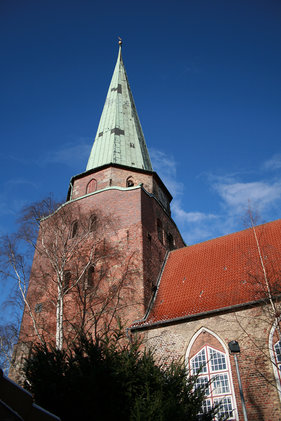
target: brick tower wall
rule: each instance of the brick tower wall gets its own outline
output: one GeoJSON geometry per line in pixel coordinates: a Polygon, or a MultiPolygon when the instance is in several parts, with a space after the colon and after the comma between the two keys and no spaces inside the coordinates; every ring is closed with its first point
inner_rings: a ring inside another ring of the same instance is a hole
{"type": "MultiPolygon", "coordinates": [[[[178,248],[184,245],[180,235],[175,225],[159,201],[139,186],[135,188],[121,189],[113,188],[90,194],[65,204],[64,209],[71,208],[78,205],[82,216],[88,220],[93,213],[99,215],[99,223],[104,224],[101,234],[112,248],[120,251],[120,255],[106,263],[114,269],[114,279],[123,276],[127,277],[127,285],[121,295],[126,304],[125,310],[121,311],[124,322],[128,324],[135,320],[143,317],[153,292],[153,288],[156,282],[167,251],[171,244],[167,243],[166,233],[170,233],[173,238],[173,247],[178,248]],[[162,222],[163,230],[163,236],[160,240],[157,225],[158,219],[162,222]]],[[[56,319],[55,305],[51,302],[50,297],[55,297],[57,286],[51,281],[41,279],[44,268],[50,263],[36,252],[34,258],[27,299],[35,318],[39,325],[46,340],[55,339],[56,319]],[[40,312],[36,313],[35,308],[41,305],[40,312]]],[[[26,306],[24,313],[20,333],[19,342],[32,342],[36,338],[32,321],[29,314],[29,310],[26,306]]],[[[76,311],[76,304],[71,292],[65,298],[64,310],[69,320],[74,320],[76,311]]],[[[52,225],[52,215],[42,223],[52,225]]],[[[80,256],[86,252],[81,245],[80,256]]],[[[38,241],[40,241],[41,235],[39,232],[38,241]]],[[[95,241],[94,233],[91,241],[95,241]]]]}

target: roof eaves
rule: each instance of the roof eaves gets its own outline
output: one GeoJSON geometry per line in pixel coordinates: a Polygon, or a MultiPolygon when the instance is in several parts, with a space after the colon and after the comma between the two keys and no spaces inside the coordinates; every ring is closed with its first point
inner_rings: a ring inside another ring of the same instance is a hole
{"type": "Polygon", "coordinates": [[[260,299],[261,300],[256,300],[245,303],[241,303],[234,305],[212,310],[195,314],[188,315],[180,317],[172,318],[170,319],[160,320],[156,322],[149,322],[145,323],[145,319],[138,321],[133,322],[136,323],[141,323],[138,325],[133,325],[129,328],[132,332],[139,330],[139,331],[151,329],[167,325],[176,324],[195,320],[222,313],[227,313],[235,311],[239,309],[244,309],[249,308],[255,306],[259,306],[270,300],[260,299]]]}

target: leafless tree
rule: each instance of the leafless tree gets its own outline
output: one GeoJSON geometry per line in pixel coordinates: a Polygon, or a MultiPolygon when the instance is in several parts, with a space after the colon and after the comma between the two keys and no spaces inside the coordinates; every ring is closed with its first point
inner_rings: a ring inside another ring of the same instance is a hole
{"type": "Polygon", "coordinates": [[[240,329],[242,341],[244,339],[248,346],[256,350],[254,360],[252,352],[248,357],[251,362],[255,361],[255,368],[257,375],[276,388],[276,382],[272,375],[272,363],[278,372],[278,363],[273,355],[273,351],[268,341],[269,332],[275,328],[274,338],[274,342],[281,340],[280,322],[281,300],[281,270],[280,265],[281,259],[281,255],[279,251],[270,241],[266,232],[267,228],[265,225],[257,225],[257,218],[249,206],[245,220],[252,236],[253,242],[249,249],[244,252],[242,258],[247,276],[244,281],[247,285],[252,297],[252,304],[248,313],[236,312],[235,317],[240,329]],[[260,334],[255,328],[260,328],[260,334]]]}
{"type": "Polygon", "coordinates": [[[0,325],[0,363],[1,367],[5,374],[8,374],[9,368],[12,363],[12,358],[13,348],[17,340],[18,334],[18,324],[14,321],[12,322],[4,323],[0,325]]]}
{"type": "Polygon", "coordinates": [[[252,255],[249,252],[246,270],[247,270],[249,283],[251,284],[254,295],[263,305],[264,315],[271,326],[276,325],[279,340],[281,339],[280,322],[280,315],[281,305],[280,301],[281,293],[281,271],[280,267],[281,255],[268,240],[264,238],[264,232],[263,228],[257,226],[257,216],[255,216],[251,208],[249,206],[247,213],[246,220],[254,238],[254,247],[252,255]]]}
{"type": "Polygon", "coordinates": [[[2,238],[1,247],[1,273],[4,278],[16,281],[19,294],[25,308],[19,342],[31,343],[35,341],[43,343],[53,341],[60,350],[82,332],[89,332],[96,336],[111,328],[128,304],[124,297],[133,293],[133,280],[136,275],[136,269],[133,255],[128,255],[125,244],[117,236],[115,230],[116,219],[103,215],[97,210],[85,213],[76,201],[59,205],[49,198],[25,208],[20,221],[20,228],[17,234],[9,237],[2,238]],[[33,252],[35,256],[30,270],[30,263],[33,252]]]}

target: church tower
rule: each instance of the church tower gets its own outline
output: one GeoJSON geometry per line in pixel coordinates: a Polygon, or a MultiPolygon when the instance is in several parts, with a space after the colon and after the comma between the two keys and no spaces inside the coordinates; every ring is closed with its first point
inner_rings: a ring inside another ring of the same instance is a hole
{"type": "MultiPolygon", "coordinates": [[[[117,312],[126,326],[143,317],[153,296],[157,280],[167,252],[185,246],[182,238],[172,218],[170,209],[171,195],[157,174],[153,171],[148,151],[123,62],[120,42],[117,60],[93,145],[85,172],[72,177],[66,202],[54,213],[41,221],[40,227],[20,333],[18,347],[26,353],[26,345],[33,342],[39,334],[45,341],[54,340],[62,346],[73,326],[77,326],[78,314],[82,313],[92,320],[98,317],[104,309],[103,319],[107,322],[111,317],[110,311],[117,312]],[[88,296],[87,308],[76,300],[88,296]],[[53,255],[56,260],[50,262],[53,255]],[[95,292],[90,291],[98,286],[95,292]]],[[[86,328],[91,331],[89,323],[86,328]]]]}
{"type": "Polygon", "coordinates": [[[109,211],[115,219],[118,226],[119,238],[126,238],[127,244],[127,252],[138,256],[138,268],[141,273],[141,283],[138,288],[138,292],[141,296],[143,303],[135,317],[143,316],[149,302],[167,251],[185,246],[179,231],[171,217],[170,203],[173,198],[157,174],[153,170],[145,140],[130,87],[122,56],[122,44],[120,40],[117,60],[98,127],[85,172],[75,176],[71,180],[68,195],[68,201],[78,200],[83,201],[83,207],[98,207],[103,213],[109,211]]]}

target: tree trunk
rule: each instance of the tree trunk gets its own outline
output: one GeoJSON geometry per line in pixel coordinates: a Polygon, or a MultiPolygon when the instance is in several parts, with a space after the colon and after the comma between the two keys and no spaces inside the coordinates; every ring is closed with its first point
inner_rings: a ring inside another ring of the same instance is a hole
{"type": "Polygon", "coordinates": [[[58,296],[57,300],[56,317],[56,348],[60,350],[62,349],[63,345],[63,298],[61,288],[59,284],[58,287],[58,296]]]}

